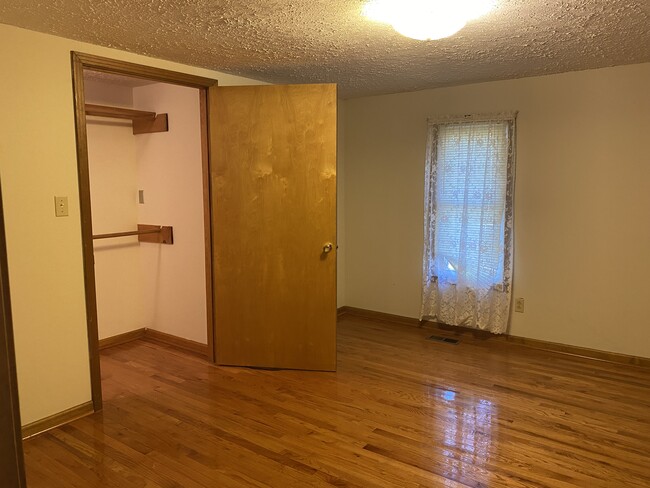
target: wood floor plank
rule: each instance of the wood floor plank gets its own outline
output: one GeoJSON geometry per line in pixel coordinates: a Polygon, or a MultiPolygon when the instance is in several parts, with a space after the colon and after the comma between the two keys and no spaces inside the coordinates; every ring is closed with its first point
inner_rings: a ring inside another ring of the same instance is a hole
{"type": "Polygon", "coordinates": [[[517,344],[463,336],[458,346],[426,341],[433,331],[347,316],[339,324],[338,373],[323,373],[214,367],[196,356],[154,342],[136,341],[101,351],[105,410],[26,441],[25,452],[29,488],[119,488],[279,487],[419,488],[426,487],[591,488],[650,487],[650,369],[604,362],[528,348],[517,344]]]}

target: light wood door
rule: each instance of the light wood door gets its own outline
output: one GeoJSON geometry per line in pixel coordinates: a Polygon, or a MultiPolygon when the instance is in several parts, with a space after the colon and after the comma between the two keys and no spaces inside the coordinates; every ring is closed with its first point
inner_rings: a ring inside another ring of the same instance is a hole
{"type": "Polygon", "coordinates": [[[285,85],[274,86],[212,87],[209,95],[213,251],[216,361],[220,364],[232,365],[333,371],[336,367],[336,85],[285,85]],[[323,252],[328,243],[332,245],[331,252],[323,252]]]}

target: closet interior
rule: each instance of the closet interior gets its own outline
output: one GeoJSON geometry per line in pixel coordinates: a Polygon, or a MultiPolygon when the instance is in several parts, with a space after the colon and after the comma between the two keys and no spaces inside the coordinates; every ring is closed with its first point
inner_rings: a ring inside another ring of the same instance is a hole
{"type": "Polygon", "coordinates": [[[141,79],[85,70],[84,87],[89,166],[98,328],[100,347],[120,342],[120,338],[149,335],[160,340],[183,345],[207,355],[209,323],[206,290],[206,202],[201,137],[201,113],[198,89],[141,79]]]}

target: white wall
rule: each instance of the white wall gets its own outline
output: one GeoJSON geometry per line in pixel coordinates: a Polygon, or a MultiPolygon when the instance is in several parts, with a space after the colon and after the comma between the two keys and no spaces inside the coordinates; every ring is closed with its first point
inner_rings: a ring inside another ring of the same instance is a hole
{"type": "Polygon", "coordinates": [[[143,285],[145,314],[152,329],[206,344],[207,333],[205,246],[199,90],[167,84],[155,84],[133,89],[134,105],[139,110],[168,114],[169,132],[138,135],[136,140],[139,189],[144,190],[145,203],[138,206],[140,223],[173,226],[174,245],[140,244],[141,258],[140,269],[143,285]]]}
{"type": "Polygon", "coordinates": [[[2,182],[19,389],[22,421],[27,424],[90,401],[90,389],[78,192],[77,169],[71,75],[70,51],[78,51],[218,79],[221,85],[250,84],[255,81],[212,71],[146,57],[0,24],[0,45],[11,47],[0,49],[0,105],[3,115],[0,120],[0,174],[2,182]],[[54,195],[69,197],[70,217],[54,217],[54,195]]]}
{"type": "MultiPolygon", "coordinates": [[[[136,138],[132,132],[131,121],[98,117],[88,117],[87,126],[93,233],[98,234],[118,232],[135,229],[138,221],[136,138]]],[[[94,240],[95,276],[99,338],[102,339],[145,327],[143,298],[140,269],[140,249],[137,237],[127,237],[116,239],[94,240]]],[[[87,79],[84,85],[86,103],[133,108],[133,92],[131,87],[87,79]]]]}
{"type": "Polygon", "coordinates": [[[515,210],[515,241],[514,296],[526,298],[525,314],[512,314],[510,334],[650,358],[650,324],[648,316],[650,261],[650,154],[646,145],[650,128],[650,64],[635,65],[384,96],[355,99],[345,102],[345,236],[346,240],[345,301],[346,305],[412,317],[419,316],[421,279],[424,159],[428,116],[519,110],[515,210]]]}

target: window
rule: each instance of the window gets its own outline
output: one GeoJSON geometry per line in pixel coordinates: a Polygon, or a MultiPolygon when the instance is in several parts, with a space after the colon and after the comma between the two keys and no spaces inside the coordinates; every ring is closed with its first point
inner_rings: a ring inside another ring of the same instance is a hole
{"type": "Polygon", "coordinates": [[[490,329],[496,317],[479,315],[482,309],[495,309],[494,300],[505,303],[505,322],[497,327],[505,330],[509,310],[512,257],[512,211],[514,183],[514,148],[515,114],[492,116],[473,116],[429,122],[425,192],[425,226],[423,293],[423,317],[445,318],[445,323],[474,326],[490,329]],[[440,308],[443,301],[453,308],[446,312],[440,308]]]}

